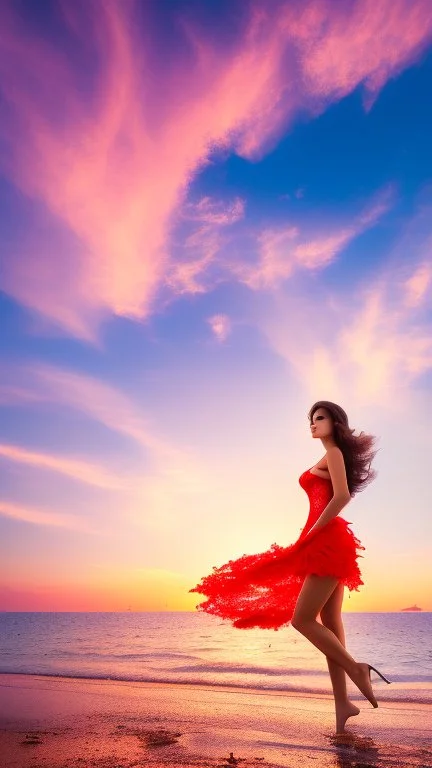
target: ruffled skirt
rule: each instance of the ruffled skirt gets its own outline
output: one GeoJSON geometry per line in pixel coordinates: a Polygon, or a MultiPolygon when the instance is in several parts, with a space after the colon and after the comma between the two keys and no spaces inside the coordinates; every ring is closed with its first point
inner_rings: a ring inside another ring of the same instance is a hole
{"type": "Polygon", "coordinates": [[[290,622],[305,577],[310,574],[335,577],[351,591],[356,590],[363,584],[357,560],[364,548],[349,527],[350,523],[338,516],[303,542],[304,533],[294,544],[286,547],[274,544],[266,551],[258,554],[246,555],[213,569],[212,573],[202,578],[201,582],[189,591],[205,595],[208,599],[197,606],[197,610],[231,621],[234,627],[243,629],[258,628],[277,630],[290,622]]]}

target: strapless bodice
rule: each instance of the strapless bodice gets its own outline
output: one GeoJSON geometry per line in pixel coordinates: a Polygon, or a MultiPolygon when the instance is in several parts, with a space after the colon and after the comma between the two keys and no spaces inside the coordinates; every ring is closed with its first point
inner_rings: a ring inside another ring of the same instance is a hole
{"type": "Polygon", "coordinates": [[[333,487],[330,479],[323,478],[313,474],[309,468],[299,477],[299,484],[305,491],[308,496],[310,505],[308,517],[300,538],[305,535],[310,528],[314,525],[333,496],[333,487]]]}

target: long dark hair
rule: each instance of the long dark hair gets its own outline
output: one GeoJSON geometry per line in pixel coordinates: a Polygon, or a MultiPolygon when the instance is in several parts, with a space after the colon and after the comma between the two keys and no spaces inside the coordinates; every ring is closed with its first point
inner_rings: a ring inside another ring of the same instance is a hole
{"type": "Polygon", "coordinates": [[[311,408],[308,415],[309,421],[312,422],[314,412],[320,408],[324,408],[330,413],[333,423],[333,433],[336,444],[341,450],[344,458],[348,485],[351,496],[363,490],[376,476],[376,471],[370,467],[377,452],[374,448],[376,437],[362,432],[358,435],[354,435],[355,430],[350,428],[346,412],[338,405],[329,401],[317,401],[311,408]]]}

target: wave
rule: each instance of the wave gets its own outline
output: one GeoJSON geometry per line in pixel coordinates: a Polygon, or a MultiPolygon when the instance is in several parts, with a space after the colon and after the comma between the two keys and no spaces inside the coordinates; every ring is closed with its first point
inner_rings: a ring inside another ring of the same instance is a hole
{"type": "MultiPolygon", "coordinates": [[[[254,692],[255,694],[276,695],[296,693],[303,695],[322,697],[328,697],[332,695],[330,689],[313,686],[301,686],[290,684],[279,686],[267,686],[261,683],[249,683],[245,681],[233,682],[220,682],[197,678],[192,678],[185,680],[173,679],[167,676],[154,677],[147,675],[120,675],[65,673],[26,671],[4,671],[0,670],[1,675],[23,675],[31,677],[37,677],[63,679],[67,680],[94,681],[110,683],[120,682],[134,684],[161,684],[173,686],[200,687],[242,693],[254,692]]],[[[432,684],[424,688],[415,690],[411,693],[404,691],[395,691],[391,696],[385,689],[379,690],[378,697],[380,702],[406,703],[413,704],[432,704],[432,684]]],[[[364,701],[364,697],[359,693],[354,692],[349,696],[353,700],[364,701]]]]}
{"type": "Polygon", "coordinates": [[[160,658],[189,660],[193,660],[199,657],[182,653],[168,652],[131,653],[104,653],[98,650],[86,651],[80,651],[75,649],[71,651],[63,650],[56,650],[55,655],[58,659],[63,657],[76,659],[93,658],[108,660],[122,660],[129,661],[160,658]]]}

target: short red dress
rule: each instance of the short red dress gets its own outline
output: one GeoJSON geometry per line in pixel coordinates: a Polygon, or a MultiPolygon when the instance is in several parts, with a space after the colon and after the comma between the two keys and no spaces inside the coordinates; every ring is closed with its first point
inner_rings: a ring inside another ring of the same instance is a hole
{"type": "Polygon", "coordinates": [[[363,584],[357,560],[360,556],[359,551],[365,549],[349,527],[352,524],[338,515],[304,541],[307,533],[317,520],[333,496],[332,481],[318,476],[308,469],[299,477],[299,483],[308,495],[310,507],[306,523],[297,541],[286,547],[274,544],[265,552],[242,556],[219,567],[213,567],[213,572],[202,578],[201,582],[189,591],[205,595],[208,599],[198,605],[196,609],[231,621],[234,627],[242,629],[259,628],[277,630],[290,622],[303,581],[308,574],[316,574],[320,576],[334,576],[351,591],[356,590],[363,584]]]}

